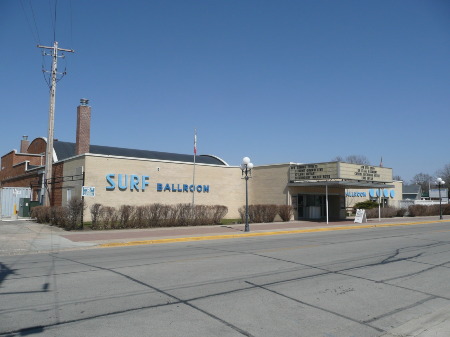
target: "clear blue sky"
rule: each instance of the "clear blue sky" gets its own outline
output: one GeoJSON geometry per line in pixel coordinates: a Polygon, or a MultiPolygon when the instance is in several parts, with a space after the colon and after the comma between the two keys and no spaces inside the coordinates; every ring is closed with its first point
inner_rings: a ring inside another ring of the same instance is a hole
{"type": "Polygon", "coordinates": [[[0,76],[1,104],[0,155],[19,147],[21,136],[28,135],[30,139],[47,135],[49,91],[41,71],[42,59],[50,69],[50,57],[43,58],[36,44],[51,45],[55,35],[60,47],[74,49],[75,53],[59,61],[59,70],[69,73],[56,85],[55,138],[75,142],[76,110],[80,98],[89,98],[92,109],[91,144],[181,153],[193,153],[193,132],[198,129],[198,153],[217,155],[232,165],[239,165],[243,156],[249,156],[255,165],[292,162],[326,162],[337,156],[364,155],[376,166],[383,157],[383,164],[407,181],[420,171],[432,175],[450,161],[449,129],[450,121],[450,2],[446,0],[414,1],[378,1],[224,0],[75,1],[57,0],[56,25],[54,8],[56,0],[0,0],[0,76]]]}

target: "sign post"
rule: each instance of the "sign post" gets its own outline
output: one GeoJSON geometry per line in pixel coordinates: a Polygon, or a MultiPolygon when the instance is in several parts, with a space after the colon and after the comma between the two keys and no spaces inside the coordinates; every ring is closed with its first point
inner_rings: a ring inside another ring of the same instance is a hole
{"type": "Polygon", "coordinates": [[[365,211],[365,209],[357,209],[355,218],[354,223],[360,223],[367,222],[367,217],[365,211]]]}

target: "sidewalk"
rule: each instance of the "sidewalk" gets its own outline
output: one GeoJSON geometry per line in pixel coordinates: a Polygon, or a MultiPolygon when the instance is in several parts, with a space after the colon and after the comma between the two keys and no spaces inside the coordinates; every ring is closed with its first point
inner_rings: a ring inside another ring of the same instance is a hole
{"type": "Polygon", "coordinates": [[[94,231],[90,230],[80,231],[65,231],[56,227],[36,223],[28,219],[10,220],[0,220],[0,255],[12,255],[43,252],[104,247],[193,241],[274,235],[278,235],[333,230],[339,230],[363,228],[368,228],[376,226],[397,226],[415,223],[422,223],[439,222],[439,217],[432,217],[398,218],[380,219],[369,219],[367,223],[355,223],[351,220],[337,221],[327,223],[323,221],[297,221],[250,224],[250,232],[244,232],[244,224],[190,227],[177,227],[146,229],[133,229],[94,231]]]}

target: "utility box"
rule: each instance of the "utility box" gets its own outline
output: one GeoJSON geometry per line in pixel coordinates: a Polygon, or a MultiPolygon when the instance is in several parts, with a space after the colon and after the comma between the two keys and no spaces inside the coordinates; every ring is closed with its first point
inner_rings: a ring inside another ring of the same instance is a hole
{"type": "Polygon", "coordinates": [[[19,216],[22,217],[30,217],[30,198],[20,198],[19,201],[19,216]]]}
{"type": "Polygon", "coordinates": [[[32,215],[32,211],[34,207],[41,206],[40,202],[38,201],[30,201],[30,218],[32,215]]]}

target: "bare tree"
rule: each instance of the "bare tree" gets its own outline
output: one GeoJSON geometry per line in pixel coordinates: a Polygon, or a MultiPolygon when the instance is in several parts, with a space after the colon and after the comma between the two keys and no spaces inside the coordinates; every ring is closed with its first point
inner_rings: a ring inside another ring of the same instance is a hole
{"type": "Polygon", "coordinates": [[[341,156],[336,156],[336,157],[331,160],[331,161],[344,162],[345,162],[344,158],[341,156]]]}
{"type": "Polygon", "coordinates": [[[350,155],[346,157],[345,156],[345,160],[342,156],[337,156],[331,161],[337,161],[349,163],[353,164],[370,165],[371,165],[370,162],[366,156],[362,155],[350,155]]]}
{"type": "Polygon", "coordinates": [[[417,174],[412,178],[411,183],[412,184],[420,185],[422,189],[423,192],[428,193],[430,185],[432,184],[434,180],[432,176],[428,174],[424,173],[420,173],[418,174],[417,174]]]}
{"type": "Polygon", "coordinates": [[[441,178],[445,181],[447,186],[444,187],[448,187],[450,183],[450,164],[446,164],[443,169],[437,171],[436,173],[436,177],[440,177],[441,178]]]}

